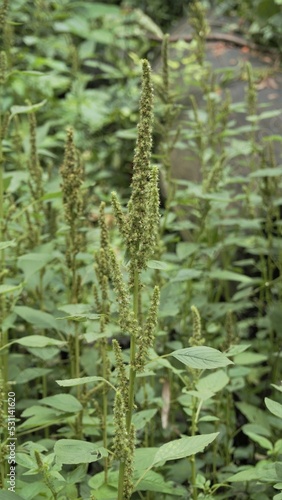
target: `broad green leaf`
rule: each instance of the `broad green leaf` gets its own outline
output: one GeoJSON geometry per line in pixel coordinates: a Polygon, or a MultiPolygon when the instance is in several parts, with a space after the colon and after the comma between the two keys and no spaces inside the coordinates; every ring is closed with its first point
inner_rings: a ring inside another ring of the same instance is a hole
{"type": "Polygon", "coordinates": [[[36,367],[32,368],[28,368],[20,372],[16,378],[15,379],[16,384],[20,385],[26,383],[30,381],[48,374],[53,371],[51,369],[36,367]]]}
{"type": "Polygon", "coordinates": [[[117,498],[117,489],[112,486],[106,484],[102,484],[98,489],[94,489],[93,491],[95,500],[116,500],[117,498]]]}
{"type": "Polygon", "coordinates": [[[190,456],[203,451],[209,444],[215,440],[219,433],[215,433],[209,434],[189,437],[184,437],[180,439],[174,440],[161,446],[155,455],[153,463],[154,466],[163,462],[171,460],[175,460],[186,457],[190,456]]]}
{"type": "Polygon", "coordinates": [[[154,417],[157,412],[157,409],[151,409],[147,410],[143,410],[139,412],[134,414],[132,418],[132,422],[134,425],[136,430],[139,430],[145,427],[146,424],[154,417]]]}
{"type": "MultiPolygon", "coordinates": [[[[33,356],[37,357],[45,362],[46,362],[55,358],[58,354],[60,350],[59,347],[55,347],[51,345],[49,345],[45,347],[31,347],[27,346],[27,347],[29,351],[33,356]]],[[[64,346],[65,343],[60,344],[64,346]]]]}
{"type": "Polygon", "coordinates": [[[25,410],[22,414],[23,417],[30,417],[21,424],[19,425],[18,429],[31,429],[43,426],[47,427],[49,425],[58,424],[63,415],[62,412],[49,408],[37,405],[39,406],[34,406],[25,410]]]}
{"type": "Polygon", "coordinates": [[[29,253],[19,257],[18,262],[18,267],[24,272],[25,280],[28,280],[28,278],[37,272],[45,267],[47,263],[49,263],[53,258],[52,253],[29,253]]]}
{"type": "Polygon", "coordinates": [[[280,462],[270,463],[262,462],[264,463],[258,463],[256,467],[251,467],[227,478],[227,481],[233,482],[246,481],[252,481],[254,480],[259,482],[274,483],[281,479],[281,467],[282,463],[280,462]]]}
{"type": "Polygon", "coordinates": [[[12,293],[16,291],[20,291],[23,287],[23,284],[15,285],[4,284],[0,285],[0,294],[7,294],[12,293]]]}
{"type": "Polygon", "coordinates": [[[80,402],[73,396],[69,394],[55,394],[57,395],[46,397],[44,398],[39,401],[40,404],[49,406],[56,409],[66,412],[77,412],[81,411],[83,407],[82,406],[80,402]]]}
{"type": "Polygon", "coordinates": [[[234,356],[243,352],[247,350],[251,345],[252,344],[241,344],[237,345],[231,345],[227,352],[225,354],[228,356],[234,356]]]}
{"type": "Polygon", "coordinates": [[[250,365],[264,362],[268,359],[266,355],[250,352],[244,352],[239,354],[234,357],[234,363],[237,365],[250,365]]]}
{"type": "Polygon", "coordinates": [[[266,397],[264,400],[265,402],[265,404],[269,411],[276,416],[282,419],[282,405],[279,403],[273,400],[266,397]]]}
{"type": "Polygon", "coordinates": [[[257,473],[255,467],[250,467],[243,471],[241,471],[227,478],[227,481],[232,482],[243,482],[248,481],[257,480],[257,473]]]}
{"type": "Polygon", "coordinates": [[[20,339],[13,341],[13,343],[17,343],[26,347],[43,347],[56,345],[57,346],[61,346],[65,344],[65,342],[39,335],[33,335],[31,336],[23,337],[20,339]]]}
{"type": "Polygon", "coordinates": [[[32,324],[38,328],[57,329],[58,327],[56,319],[50,314],[43,311],[38,310],[25,306],[17,306],[13,309],[15,313],[27,322],[32,324]]]}
{"type": "Polygon", "coordinates": [[[212,279],[216,279],[226,281],[237,281],[243,283],[248,283],[252,282],[252,278],[248,277],[248,276],[233,272],[230,271],[220,270],[209,271],[209,277],[212,279]]]}
{"type": "Polygon", "coordinates": [[[233,362],[227,358],[224,354],[217,350],[213,348],[202,346],[192,347],[173,351],[170,355],[174,357],[187,366],[191,368],[202,369],[213,369],[233,364],[233,362]]]}
{"type": "Polygon", "coordinates": [[[67,304],[59,307],[58,309],[66,313],[71,317],[72,316],[77,316],[91,313],[92,307],[92,306],[88,304],[84,304],[80,303],[82,304],[67,304]]]}
{"type": "Polygon", "coordinates": [[[90,442],[72,439],[61,439],[55,443],[54,452],[56,457],[56,461],[61,464],[74,464],[91,463],[101,459],[102,458],[108,456],[108,453],[106,449],[98,446],[90,442]]]}
{"type": "Polygon", "coordinates": [[[229,378],[226,373],[222,370],[219,370],[214,373],[212,373],[200,379],[196,386],[199,391],[204,390],[212,391],[214,393],[221,391],[229,382],[229,378]]]}
{"type": "MultiPolygon", "coordinates": [[[[158,449],[157,447],[151,447],[147,448],[138,448],[135,450],[134,459],[134,467],[135,471],[143,471],[151,467],[154,460],[154,458],[158,449]]],[[[140,473],[139,478],[141,475],[140,473]]]]}
{"type": "Polygon", "coordinates": [[[162,475],[157,473],[153,471],[149,471],[146,475],[145,478],[140,481],[134,491],[153,491],[161,494],[161,493],[169,495],[180,497],[183,499],[187,497],[187,490],[182,486],[176,485],[172,482],[165,481],[162,475]]]}

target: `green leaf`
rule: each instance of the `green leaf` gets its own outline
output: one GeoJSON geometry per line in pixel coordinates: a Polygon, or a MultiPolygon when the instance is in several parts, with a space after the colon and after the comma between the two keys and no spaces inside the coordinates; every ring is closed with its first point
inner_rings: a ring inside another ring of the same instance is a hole
{"type": "Polygon", "coordinates": [[[103,381],[107,383],[108,383],[108,381],[102,377],[98,376],[91,376],[87,377],[84,377],[71,379],[63,380],[56,380],[59,386],[66,387],[71,387],[81,385],[98,381],[103,381]]]}
{"type": "Polygon", "coordinates": [[[93,490],[94,492],[94,496],[95,500],[116,500],[117,498],[117,489],[112,486],[106,484],[102,484],[98,489],[93,490]]]}
{"type": "Polygon", "coordinates": [[[243,352],[248,349],[251,345],[252,344],[241,344],[237,345],[231,345],[227,352],[226,353],[227,356],[234,356],[243,352]]]}
{"type": "Polygon", "coordinates": [[[249,277],[241,274],[229,271],[221,270],[215,270],[209,272],[209,277],[212,279],[217,279],[223,281],[235,281],[243,283],[248,283],[252,282],[252,278],[249,277]]]}
{"type": "Polygon", "coordinates": [[[247,431],[245,429],[245,434],[249,436],[253,441],[257,443],[263,448],[267,450],[271,450],[273,449],[273,445],[272,444],[268,439],[263,436],[260,436],[260,435],[253,432],[247,431]]]}
{"type": "Polygon", "coordinates": [[[274,168],[257,169],[256,171],[249,174],[249,177],[255,177],[253,178],[264,177],[280,177],[282,174],[282,167],[272,167],[274,168]]]}
{"type": "Polygon", "coordinates": [[[282,406],[281,404],[266,397],[264,400],[265,402],[265,404],[269,411],[276,416],[282,419],[282,406]]]}
{"type": "Polygon", "coordinates": [[[145,426],[155,415],[157,411],[157,409],[151,409],[147,410],[143,410],[139,412],[134,414],[132,418],[132,422],[134,425],[136,430],[139,430],[145,427],[145,426]]]}
{"type": "Polygon", "coordinates": [[[169,267],[167,263],[161,261],[153,260],[149,260],[147,264],[148,268],[155,269],[165,270],[169,269],[169,267]]]}
{"type": "Polygon", "coordinates": [[[16,291],[21,291],[23,287],[23,284],[15,285],[2,284],[1,286],[0,284],[0,294],[7,294],[12,293],[16,291]]]}
{"type": "Polygon", "coordinates": [[[57,410],[37,405],[39,406],[34,406],[27,409],[22,413],[22,417],[30,417],[21,424],[20,423],[19,429],[32,429],[43,426],[46,427],[49,425],[58,424],[63,415],[60,411],[55,411],[57,410]]]}
{"type": "Polygon", "coordinates": [[[44,100],[39,103],[33,105],[23,106],[19,106],[15,105],[11,107],[11,117],[15,116],[17,114],[28,113],[26,114],[32,113],[44,106],[47,101],[45,100],[44,100]]]}
{"type": "Polygon", "coordinates": [[[19,257],[18,262],[18,267],[24,272],[25,280],[28,280],[30,276],[34,274],[45,267],[47,263],[49,263],[53,258],[52,253],[29,253],[19,257]]]}
{"type": "Polygon", "coordinates": [[[88,304],[66,304],[68,305],[60,306],[59,309],[67,313],[69,315],[64,317],[56,318],[61,320],[64,319],[70,319],[74,321],[78,321],[93,320],[99,319],[100,315],[98,314],[92,314],[91,312],[92,308],[93,307],[88,304]]]}
{"type": "Polygon", "coordinates": [[[255,467],[249,467],[249,468],[243,471],[241,471],[227,478],[227,481],[232,482],[243,482],[248,481],[257,480],[257,473],[255,469],[255,467]]]}
{"type": "Polygon", "coordinates": [[[54,450],[55,455],[57,463],[64,464],[74,464],[91,463],[109,455],[106,449],[85,441],[72,439],[61,439],[55,443],[54,450]]]}
{"type": "Polygon", "coordinates": [[[176,253],[179,259],[182,260],[186,259],[187,258],[191,255],[195,253],[198,249],[199,248],[198,244],[194,243],[192,243],[180,242],[179,244],[178,242],[176,249],[176,253]]]}
{"type": "Polygon", "coordinates": [[[188,281],[195,278],[199,278],[202,274],[202,271],[201,271],[194,269],[181,269],[177,274],[172,280],[174,282],[184,281],[188,281]]]}
{"type": "Polygon", "coordinates": [[[16,241],[14,240],[8,240],[10,241],[1,242],[0,245],[0,250],[2,250],[9,247],[15,247],[16,245],[16,241]]]}
{"type": "Polygon", "coordinates": [[[73,412],[73,413],[81,411],[83,408],[80,402],[73,396],[69,394],[55,394],[57,395],[46,397],[44,398],[39,401],[40,404],[50,406],[61,411],[68,412],[73,412]]]}
{"type": "Polygon", "coordinates": [[[20,372],[16,378],[15,379],[16,384],[20,385],[26,383],[30,381],[48,374],[53,371],[50,369],[43,368],[39,368],[33,367],[35,368],[28,368],[20,372]]]}
{"type": "Polygon", "coordinates": [[[196,454],[203,451],[205,447],[215,440],[219,433],[217,433],[188,437],[184,437],[180,439],[175,440],[165,444],[160,447],[154,457],[153,465],[159,464],[171,460],[176,460],[196,454]]]}
{"type": "Polygon", "coordinates": [[[249,365],[261,363],[267,360],[267,356],[262,354],[244,352],[239,354],[234,357],[234,363],[237,365],[249,365]]]}
{"type": "Polygon", "coordinates": [[[33,335],[31,336],[23,337],[20,339],[13,341],[13,343],[17,343],[26,347],[43,347],[56,345],[57,346],[61,346],[65,344],[65,342],[39,335],[33,335]]]}
{"type": "Polygon", "coordinates": [[[222,370],[219,370],[214,373],[212,373],[200,379],[196,386],[199,391],[210,391],[213,393],[219,392],[220,391],[228,384],[230,380],[226,373],[222,370]]]}
{"type": "Polygon", "coordinates": [[[240,411],[248,420],[251,423],[257,424],[266,427],[264,428],[270,430],[270,424],[267,412],[263,411],[259,408],[255,406],[242,402],[236,403],[236,405],[240,411]]]}
{"type": "Polygon", "coordinates": [[[217,350],[213,348],[202,346],[192,347],[173,351],[170,355],[174,357],[187,366],[191,368],[202,369],[213,369],[233,364],[233,362],[227,358],[224,354],[217,350]]]}
{"type": "Polygon", "coordinates": [[[1,496],[1,500],[23,500],[22,497],[21,497],[15,493],[11,491],[6,491],[2,490],[1,496]]]}
{"type": "Polygon", "coordinates": [[[161,493],[169,495],[181,497],[183,499],[187,497],[186,493],[186,488],[182,487],[183,486],[176,485],[171,481],[165,481],[162,475],[157,473],[153,471],[149,471],[146,475],[145,478],[140,481],[134,491],[153,491],[161,494],[161,493]]]}
{"type": "Polygon", "coordinates": [[[41,311],[25,306],[17,306],[13,309],[15,313],[27,322],[32,324],[38,328],[54,329],[58,329],[58,325],[56,320],[53,316],[48,313],[41,311]]]}

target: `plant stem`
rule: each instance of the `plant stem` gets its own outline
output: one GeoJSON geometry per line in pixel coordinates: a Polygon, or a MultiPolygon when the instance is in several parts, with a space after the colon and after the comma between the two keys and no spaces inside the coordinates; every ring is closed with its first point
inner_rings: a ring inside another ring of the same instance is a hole
{"type": "MultiPolygon", "coordinates": [[[[129,384],[128,407],[126,420],[127,432],[129,432],[131,424],[132,416],[134,405],[135,382],[136,376],[136,371],[133,366],[134,366],[135,354],[136,348],[136,344],[134,336],[132,334],[130,345],[130,361],[129,384]]],[[[134,271],[134,282],[133,299],[133,303],[134,317],[138,322],[139,310],[139,275],[138,271],[134,271]]]]}

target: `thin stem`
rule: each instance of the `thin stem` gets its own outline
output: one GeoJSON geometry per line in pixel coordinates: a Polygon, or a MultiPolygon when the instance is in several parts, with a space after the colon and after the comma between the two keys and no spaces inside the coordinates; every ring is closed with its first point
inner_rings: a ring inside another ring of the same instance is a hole
{"type": "MultiPolygon", "coordinates": [[[[129,383],[129,387],[128,406],[126,422],[127,428],[128,433],[131,425],[132,416],[134,405],[135,382],[136,378],[136,371],[133,366],[134,366],[135,355],[136,349],[136,343],[133,334],[131,338],[130,349],[130,362],[129,383]]],[[[138,322],[139,310],[139,275],[138,271],[134,271],[134,282],[133,299],[133,303],[134,317],[138,322]]]]}

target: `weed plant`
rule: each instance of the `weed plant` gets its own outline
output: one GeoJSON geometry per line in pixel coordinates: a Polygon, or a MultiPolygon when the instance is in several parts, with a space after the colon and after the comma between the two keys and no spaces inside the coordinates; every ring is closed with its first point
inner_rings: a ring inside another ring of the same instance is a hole
{"type": "MultiPolygon", "coordinates": [[[[1,34],[0,78],[2,98],[0,121],[1,142],[0,159],[0,268],[1,362],[0,453],[1,487],[7,499],[87,500],[243,498],[281,500],[281,391],[280,382],[281,266],[281,226],[278,220],[281,167],[275,165],[274,155],[258,143],[259,110],[256,105],[253,69],[247,68],[248,86],[246,106],[253,118],[245,133],[248,155],[242,158],[230,139],[239,133],[229,120],[230,99],[219,102],[213,97],[216,79],[204,58],[206,40],[202,37],[192,51],[183,73],[187,83],[196,78],[207,100],[204,112],[194,98],[187,120],[177,127],[180,111],[165,39],[163,53],[162,103],[157,113],[160,123],[153,123],[153,89],[149,62],[142,61],[142,85],[137,132],[130,130],[137,122],[139,58],[147,49],[138,38],[142,30],[142,13],[133,10],[126,15],[116,6],[79,2],[59,2],[54,9],[47,2],[37,2],[31,15],[28,3],[3,1],[0,14],[1,34]],[[202,168],[203,184],[174,181],[170,152],[185,139],[202,168]],[[8,437],[8,392],[16,392],[16,491],[9,490],[8,437]],[[116,178],[116,193],[112,191],[111,178],[122,164],[134,164],[130,189],[116,178]],[[94,89],[86,88],[89,79],[81,65],[91,55],[90,67],[98,69],[100,81],[94,89]],[[159,207],[159,173],[163,168],[168,195],[164,210],[159,207]],[[250,166],[247,180],[232,176],[231,161],[250,166]],[[157,154],[151,159],[153,126],[164,135],[157,154]],[[111,30],[120,35],[113,42],[111,30]],[[257,170],[257,157],[263,162],[257,170]],[[130,53],[124,64],[123,53],[130,53]]],[[[194,25],[209,29],[197,3],[193,9],[194,25]]],[[[184,66],[179,54],[179,69],[184,66]]],[[[159,30],[152,22],[150,30],[159,30]]],[[[179,43],[179,51],[188,47],[179,43]]]]}

